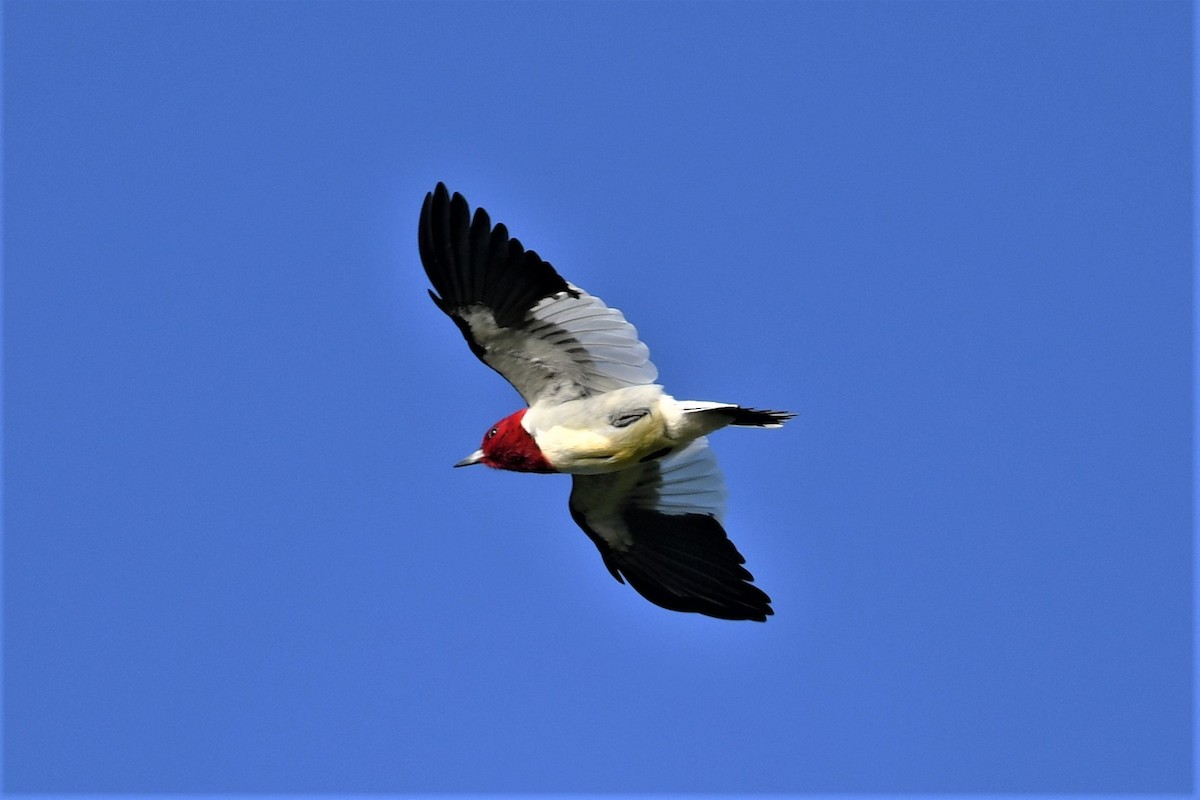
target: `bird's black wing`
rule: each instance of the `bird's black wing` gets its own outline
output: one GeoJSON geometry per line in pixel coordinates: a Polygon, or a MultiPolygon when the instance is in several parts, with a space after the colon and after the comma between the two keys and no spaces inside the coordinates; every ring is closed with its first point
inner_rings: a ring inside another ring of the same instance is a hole
{"type": "Polygon", "coordinates": [[[630,386],[653,383],[658,375],[647,348],[638,338],[636,330],[619,311],[561,278],[551,265],[509,235],[503,224],[492,225],[486,210],[476,209],[473,218],[466,200],[440,183],[425,199],[419,221],[419,249],[423,266],[436,292],[429,292],[437,306],[454,320],[474,353],[515,387],[530,406],[540,400],[559,402],[630,386]]]}
{"type": "Polygon", "coordinates": [[[701,437],[677,454],[624,471],[597,475],[575,475],[569,507],[574,519],[595,543],[609,572],[620,582],[626,582],[646,599],[669,610],[693,612],[724,619],[763,621],[773,613],[768,596],[752,584],[753,576],[742,566],[745,560],[728,538],[721,523],[726,495],[723,479],[705,440],[701,437]]]}

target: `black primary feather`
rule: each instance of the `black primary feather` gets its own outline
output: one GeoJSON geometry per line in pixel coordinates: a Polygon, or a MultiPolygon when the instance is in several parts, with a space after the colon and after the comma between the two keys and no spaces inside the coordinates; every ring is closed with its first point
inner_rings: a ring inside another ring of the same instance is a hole
{"type": "Polygon", "coordinates": [[[743,567],[744,559],[717,519],[705,514],[664,514],[644,509],[628,508],[623,516],[633,542],[625,549],[614,548],[588,526],[583,514],[571,507],[572,516],[597,547],[608,570],[620,582],[627,583],[647,600],[668,610],[697,613],[721,619],[763,621],[773,613],[770,597],[751,583],[753,575],[743,567]]]}
{"type": "MultiPolygon", "coordinates": [[[[452,197],[443,183],[439,183],[433,192],[427,194],[420,214],[418,240],[422,264],[436,292],[430,294],[440,309],[458,321],[460,311],[477,304],[490,309],[498,327],[513,327],[522,324],[528,311],[544,298],[563,292],[574,294],[550,264],[509,235],[503,223],[492,227],[486,211],[477,208],[473,220],[467,202],[457,191],[452,197]]],[[[478,356],[478,348],[466,326],[460,323],[459,327],[478,356]]]]}

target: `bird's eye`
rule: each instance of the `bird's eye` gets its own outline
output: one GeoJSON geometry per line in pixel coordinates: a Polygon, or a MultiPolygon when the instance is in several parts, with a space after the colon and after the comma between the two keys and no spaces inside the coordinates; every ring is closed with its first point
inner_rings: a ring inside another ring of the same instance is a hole
{"type": "Polygon", "coordinates": [[[494,427],[488,431],[485,438],[491,439],[496,436],[498,432],[497,428],[494,427]]]}

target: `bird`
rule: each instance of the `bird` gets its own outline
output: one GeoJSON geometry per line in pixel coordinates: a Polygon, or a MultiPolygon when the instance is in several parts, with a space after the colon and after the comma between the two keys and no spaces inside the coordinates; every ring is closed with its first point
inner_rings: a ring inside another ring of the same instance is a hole
{"type": "Polygon", "coordinates": [[[569,514],[598,549],[611,576],[662,608],[728,620],[765,621],[773,612],[770,597],[757,586],[722,524],[728,492],[706,436],[726,426],[778,429],[795,414],[719,402],[675,400],[657,382],[658,372],[636,330],[618,310],[561,277],[550,263],[513,237],[481,207],[472,212],[464,196],[440,183],[424,197],[418,228],[419,253],[434,304],[456,324],[473,353],[515,387],[527,405],[486,430],[480,448],[453,466],[481,465],[518,472],[572,475],[569,514]]]}

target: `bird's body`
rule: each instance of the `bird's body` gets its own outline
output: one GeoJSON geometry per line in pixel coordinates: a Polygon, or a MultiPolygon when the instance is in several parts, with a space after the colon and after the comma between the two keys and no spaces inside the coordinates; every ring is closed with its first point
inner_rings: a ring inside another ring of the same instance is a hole
{"type": "Polygon", "coordinates": [[[582,475],[614,472],[629,468],[658,452],[663,455],[673,447],[689,441],[697,436],[685,436],[683,418],[672,398],[666,396],[658,384],[620,388],[594,397],[585,397],[559,404],[539,403],[531,407],[522,420],[525,427],[556,471],[582,475]]]}
{"type": "MultiPolygon", "coordinates": [[[[660,385],[650,384],[619,388],[599,395],[560,402],[539,402],[515,415],[521,428],[532,440],[543,459],[538,468],[527,468],[520,462],[502,467],[518,471],[550,471],[580,475],[601,474],[625,470],[654,459],[664,458],[682,449],[698,438],[730,424],[778,427],[784,419],[769,415],[753,423],[735,421],[752,410],[728,404],[678,401],[665,393],[660,385]]],[[[481,448],[477,457],[483,462],[487,457],[486,448],[481,448]]]]}
{"type": "Polygon", "coordinates": [[[437,305],[455,321],[474,353],[512,383],[529,405],[490,428],[480,449],[455,466],[479,463],[512,471],[573,474],[570,514],[599,548],[609,572],[659,606],[723,618],[764,620],[772,612],[769,598],[752,584],[741,557],[721,527],[726,491],[705,436],[725,426],[778,427],[793,415],[706,401],[678,401],[663,391],[646,347],[620,312],[562,279],[547,262],[509,236],[503,225],[492,226],[486,212],[477,208],[473,219],[465,200],[440,185],[425,198],[418,239],[423,265],[438,294],[430,293],[437,305]]]}

